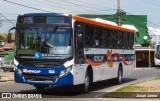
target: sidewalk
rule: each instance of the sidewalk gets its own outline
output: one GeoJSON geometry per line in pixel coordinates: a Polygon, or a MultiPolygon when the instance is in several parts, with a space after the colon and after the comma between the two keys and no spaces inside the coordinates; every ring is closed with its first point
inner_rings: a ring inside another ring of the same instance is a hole
{"type": "Polygon", "coordinates": [[[14,79],[14,72],[6,72],[0,71],[0,82],[2,82],[13,81],[14,79]]]}

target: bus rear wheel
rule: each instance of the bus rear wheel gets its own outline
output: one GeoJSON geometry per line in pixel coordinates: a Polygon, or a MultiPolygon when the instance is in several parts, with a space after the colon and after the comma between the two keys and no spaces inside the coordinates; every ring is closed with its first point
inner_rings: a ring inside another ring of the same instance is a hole
{"type": "Polygon", "coordinates": [[[119,67],[118,72],[118,76],[116,82],[117,80],[117,84],[121,84],[122,82],[122,67],[119,67]]]}

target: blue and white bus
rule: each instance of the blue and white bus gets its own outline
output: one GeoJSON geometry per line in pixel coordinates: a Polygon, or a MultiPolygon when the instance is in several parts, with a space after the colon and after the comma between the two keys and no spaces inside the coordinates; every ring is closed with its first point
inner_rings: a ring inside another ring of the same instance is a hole
{"type": "Polygon", "coordinates": [[[37,90],[42,90],[46,87],[53,85],[61,85],[59,86],[68,85],[82,85],[83,91],[87,92],[89,90],[90,86],[94,82],[115,78],[116,82],[121,83],[123,75],[128,75],[134,71],[134,59],[135,55],[134,44],[134,30],[132,29],[122,27],[100,21],[95,21],[95,20],[73,15],[54,13],[31,13],[31,14],[18,15],[16,26],[15,29],[16,30],[15,47],[15,57],[14,62],[16,66],[14,72],[15,78],[15,82],[29,84],[34,85],[37,90]]]}

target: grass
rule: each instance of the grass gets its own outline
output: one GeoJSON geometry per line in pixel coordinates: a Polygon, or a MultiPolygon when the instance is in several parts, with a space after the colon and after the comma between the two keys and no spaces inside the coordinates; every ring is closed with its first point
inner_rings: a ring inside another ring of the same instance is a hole
{"type": "Polygon", "coordinates": [[[160,76],[156,78],[154,79],[156,80],[160,80],[160,76]]]}
{"type": "MultiPolygon", "coordinates": [[[[104,97],[115,98],[135,98],[138,92],[139,93],[143,93],[148,91],[153,88],[149,88],[141,86],[137,86],[135,85],[143,82],[148,82],[146,81],[140,81],[142,82],[138,82],[136,83],[130,84],[119,89],[112,92],[106,92],[108,93],[104,94],[104,97]]],[[[160,80],[160,76],[157,78],[153,80],[160,80]]]]}
{"type": "Polygon", "coordinates": [[[118,98],[132,98],[136,96],[136,93],[134,92],[144,92],[148,90],[144,87],[134,86],[134,84],[129,84],[131,85],[125,86],[113,92],[109,92],[105,94],[104,93],[104,97],[118,98]]]}

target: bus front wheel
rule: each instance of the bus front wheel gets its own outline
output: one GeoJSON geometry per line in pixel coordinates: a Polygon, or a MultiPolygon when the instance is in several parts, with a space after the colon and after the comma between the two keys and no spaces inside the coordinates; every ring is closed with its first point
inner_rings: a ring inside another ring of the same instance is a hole
{"type": "Polygon", "coordinates": [[[87,69],[85,76],[84,84],[82,85],[82,89],[83,91],[81,92],[89,92],[90,80],[89,74],[87,69]]]}

